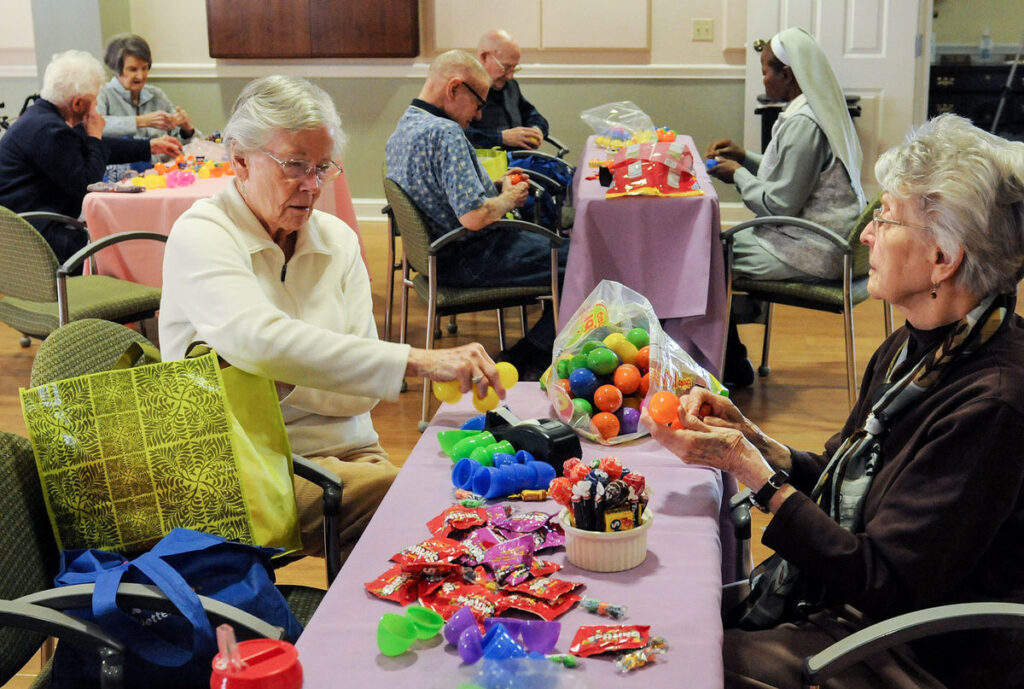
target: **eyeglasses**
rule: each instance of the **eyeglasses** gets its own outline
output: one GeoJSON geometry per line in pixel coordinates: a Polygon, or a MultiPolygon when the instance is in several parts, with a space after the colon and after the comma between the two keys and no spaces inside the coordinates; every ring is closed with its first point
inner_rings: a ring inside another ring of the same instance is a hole
{"type": "Polygon", "coordinates": [[[493,53],[490,53],[491,56],[502,71],[504,73],[510,73],[514,74],[518,72],[522,69],[522,65],[516,65],[510,68],[506,67],[493,53]]]}
{"type": "Polygon", "coordinates": [[[280,166],[285,177],[294,180],[305,178],[311,173],[315,174],[316,179],[322,183],[333,181],[343,172],[343,168],[335,161],[318,164],[314,164],[304,159],[291,159],[284,161],[265,149],[259,149],[280,166]]]}
{"type": "Polygon", "coordinates": [[[882,209],[878,208],[873,211],[873,222],[877,225],[886,224],[906,227],[929,231],[927,227],[904,222],[893,219],[881,217],[882,209]]]}
{"type": "Polygon", "coordinates": [[[476,109],[478,113],[484,108],[486,104],[486,100],[478,95],[473,88],[471,88],[468,84],[464,82],[460,82],[475,98],[478,104],[476,109]]]}

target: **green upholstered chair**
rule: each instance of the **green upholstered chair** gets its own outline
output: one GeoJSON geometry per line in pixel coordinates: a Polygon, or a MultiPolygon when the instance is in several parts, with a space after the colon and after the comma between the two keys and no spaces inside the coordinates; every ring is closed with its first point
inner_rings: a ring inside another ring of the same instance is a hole
{"type": "MultiPolygon", "coordinates": [[[[463,227],[454,229],[432,242],[424,216],[398,183],[384,177],[384,187],[393,223],[402,238],[402,274],[400,342],[405,342],[408,316],[408,293],[410,286],[427,304],[426,349],[433,348],[435,332],[434,325],[439,317],[493,309],[497,311],[500,349],[505,349],[504,321],[503,308],[520,307],[523,312],[523,324],[525,336],[525,307],[542,299],[553,299],[555,323],[558,318],[558,248],[566,239],[538,225],[518,220],[502,220],[478,231],[486,232],[492,229],[508,229],[538,234],[551,241],[551,280],[549,285],[533,286],[464,288],[439,285],[437,254],[443,247],[468,235],[471,231],[463,227]]],[[[431,392],[429,381],[425,379],[419,429],[424,430],[428,424],[431,392]]]]}
{"type": "MultiPolygon", "coordinates": [[[[854,222],[844,237],[819,224],[798,218],[779,216],[762,217],[741,223],[722,233],[722,240],[725,245],[727,278],[730,306],[733,292],[746,293],[750,298],[766,302],[768,306],[759,375],[766,376],[771,371],[768,363],[773,307],[775,303],[842,314],[844,320],[847,372],[848,401],[851,408],[856,398],[857,382],[852,308],[870,297],[867,292],[869,248],[859,241],[861,232],[871,220],[873,211],[879,206],[880,196],[872,200],[854,222]],[[842,250],[844,259],[843,278],[832,282],[814,283],[795,281],[755,280],[732,276],[732,239],[736,232],[755,226],[780,223],[797,226],[826,238],[842,250]]],[[[886,336],[892,333],[892,317],[890,304],[883,303],[886,336]]]]}
{"type": "MultiPolygon", "coordinates": [[[[83,319],[58,328],[41,344],[32,365],[30,384],[36,386],[63,379],[111,369],[132,342],[149,343],[146,338],[123,325],[99,319],[83,319]]],[[[301,456],[293,455],[294,472],[297,476],[318,484],[324,492],[324,545],[328,584],[334,580],[342,565],[338,529],[338,517],[341,507],[342,485],[338,477],[301,456]]],[[[305,626],[325,593],[322,589],[304,586],[282,586],[281,590],[298,620],[305,626]]],[[[298,558],[275,558],[275,564],[281,566],[298,558]]]]}
{"type": "Polygon", "coordinates": [[[0,320],[22,333],[21,346],[29,346],[31,338],[42,339],[64,322],[85,318],[101,318],[122,323],[141,321],[154,315],[159,307],[160,289],[101,275],[69,276],[73,271],[96,252],[111,244],[134,239],[152,239],[166,242],[166,236],[157,233],[141,232],[118,233],[88,245],[61,265],[45,239],[24,219],[6,208],[0,209],[0,320]]]}

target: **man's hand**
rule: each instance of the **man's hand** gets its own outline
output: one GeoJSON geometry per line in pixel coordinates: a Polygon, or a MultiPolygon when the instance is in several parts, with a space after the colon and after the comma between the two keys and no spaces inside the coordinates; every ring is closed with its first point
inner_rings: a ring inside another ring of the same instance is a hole
{"type": "Polygon", "coordinates": [[[735,172],[742,166],[737,162],[725,158],[716,160],[717,164],[714,167],[708,168],[708,174],[726,183],[733,183],[735,172]]]}
{"type": "Polygon", "coordinates": [[[533,127],[516,127],[508,129],[502,131],[502,137],[503,145],[510,148],[537,149],[541,144],[543,140],[543,133],[539,128],[533,127]]]}
{"type": "Polygon", "coordinates": [[[733,140],[729,139],[721,139],[713,142],[709,145],[704,155],[705,159],[729,160],[741,163],[745,160],[746,154],[745,149],[733,140]]]}
{"type": "Polygon", "coordinates": [[[146,127],[168,131],[175,126],[172,115],[164,111],[157,111],[136,116],[136,127],[140,129],[146,127]]]}
{"type": "Polygon", "coordinates": [[[96,108],[96,102],[94,98],[82,121],[82,124],[88,136],[98,138],[102,137],[105,124],[105,118],[100,114],[96,108]]]}
{"type": "Polygon", "coordinates": [[[160,154],[175,157],[182,153],[182,146],[179,140],[168,135],[154,138],[150,140],[151,153],[155,155],[160,154]]]}

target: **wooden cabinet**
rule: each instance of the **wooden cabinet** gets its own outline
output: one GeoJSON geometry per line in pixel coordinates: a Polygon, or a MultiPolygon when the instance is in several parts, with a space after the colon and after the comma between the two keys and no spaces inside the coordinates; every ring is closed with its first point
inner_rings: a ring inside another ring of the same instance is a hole
{"type": "MultiPolygon", "coordinates": [[[[990,128],[1004,87],[1010,71],[1010,65],[932,65],[930,74],[928,117],[948,112],[952,112],[971,119],[974,124],[986,130],[990,128]]],[[[1000,119],[999,129],[1024,130],[1024,66],[1019,65],[1000,119]]]]}
{"type": "Polygon", "coordinates": [[[419,55],[419,25],[418,0],[240,0],[206,0],[210,56],[220,58],[407,57],[419,55]]]}

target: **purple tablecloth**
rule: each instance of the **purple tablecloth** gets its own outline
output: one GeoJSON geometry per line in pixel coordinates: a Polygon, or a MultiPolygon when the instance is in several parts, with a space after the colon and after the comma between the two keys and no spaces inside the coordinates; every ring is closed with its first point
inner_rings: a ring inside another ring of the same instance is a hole
{"type": "MultiPolygon", "coordinates": [[[[609,449],[584,441],[584,461],[613,454],[625,465],[645,474],[653,494],[650,506],[656,515],[648,535],[648,555],[643,565],[625,572],[603,574],[581,570],[566,562],[563,548],[543,555],[566,565],[556,576],[586,583],[586,595],[629,607],[625,624],[649,624],[652,634],[666,637],[670,650],[652,665],[624,676],[617,671],[612,656],[586,658],[575,672],[585,673],[588,687],[663,687],[684,685],[691,689],[722,687],[720,596],[722,547],[719,536],[719,517],[723,494],[723,477],[714,470],[686,466],[648,438],[609,449]]],[[[450,460],[439,451],[436,436],[440,430],[456,428],[475,413],[465,397],[458,405],[444,405],[414,449],[345,566],[297,644],[304,669],[306,689],[345,687],[452,689],[461,664],[457,651],[438,637],[431,642],[419,642],[399,657],[385,657],[376,648],[375,633],[378,619],[385,612],[402,612],[397,604],[372,597],[362,586],[389,568],[391,555],[430,536],[425,523],[451,504],[450,460]]],[[[508,406],[521,419],[551,416],[551,411],[537,384],[521,383],[509,392],[508,406]]],[[[555,652],[566,652],[577,629],[583,625],[610,624],[609,620],[576,608],[561,617],[562,630],[555,652]]],[[[552,501],[526,504],[526,508],[555,512],[558,506],[552,501]]]]}
{"type": "Polygon", "coordinates": [[[573,182],[576,212],[559,314],[561,328],[602,279],[615,280],[646,296],[660,319],[665,319],[664,329],[696,360],[717,375],[723,356],[727,313],[723,255],[719,239],[720,225],[718,198],[691,137],[680,136],[693,153],[695,174],[705,195],[690,197],[627,197],[608,200],[597,179],[585,179],[598,173],[588,164],[591,159],[606,159],[609,155],[589,137],[573,182]]]}

